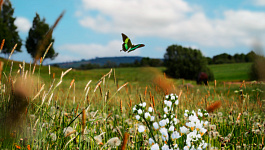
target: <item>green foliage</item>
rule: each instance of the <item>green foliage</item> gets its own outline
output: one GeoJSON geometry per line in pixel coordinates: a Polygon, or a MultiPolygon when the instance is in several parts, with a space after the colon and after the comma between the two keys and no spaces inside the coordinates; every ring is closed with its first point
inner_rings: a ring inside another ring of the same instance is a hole
{"type": "MultiPolygon", "coordinates": [[[[36,56],[39,50],[41,52],[41,56],[43,56],[45,52],[45,50],[52,41],[53,43],[54,41],[54,39],[53,38],[49,39],[49,41],[46,45],[42,46],[42,47],[46,48],[44,49],[39,49],[41,46],[40,47],[41,42],[45,37],[47,33],[49,30],[49,26],[46,22],[45,24],[45,18],[44,18],[41,20],[39,15],[36,12],[36,16],[34,18],[32,26],[29,31],[28,38],[27,36],[26,44],[27,52],[31,55],[33,59],[37,57],[36,56]]],[[[56,54],[52,45],[45,58],[46,60],[47,58],[54,59],[58,54],[57,52],[56,54]]]]}
{"type": "Polygon", "coordinates": [[[232,56],[226,53],[222,53],[222,54],[217,55],[213,57],[213,60],[214,64],[219,64],[230,63],[234,63],[235,62],[232,56]]]}
{"type": "Polygon", "coordinates": [[[200,72],[206,72],[208,75],[210,80],[211,79],[215,78],[212,75],[211,71],[207,68],[207,61],[200,51],[195,49],[183,47],[178,45],[172,45],[167,48],[166,53],[164,56],[164,62],[167,69],[165,70],[166,74],[172,77],[177,78],[182,78],[187,79],[196,80],[200,72]]]}
{"type": "Polygon", "coordinates": [[[0,33],[1,39],[5,39],[5,43],[3,48],[2,53],[7,54],[11,53],[12,50],[15,44],[17,44],[15,51],[20,52],[21,52],[22,41],[19,36],[17,29],[17,28],[14,23],[15,19],[13,16],[14,10],[10,1],[9,0],[5,0],[0,13],[0,33]]]}
{"type": "Polygon", "coordinates": [[[218,54],[220,55],[215,55],[213,58],[207,57],[208,64],[217,64],[234,63],[240,63],[249,62],[253,62],[256,55],[255,52],[251,51],[250,52],[246,54],[240,53],[242,54],[237,54],[237,53],[233,55],[233,56],[226,53],[218,54]]]}
{"type": "Polygon", "coordinates": [[[147,57],[143,57],[145,58],[142,58],[140,62],[140,66],[147,66],[154,67],[158,67],[162,66],[163,62],[161,59],[154,59],[147,57]]]}

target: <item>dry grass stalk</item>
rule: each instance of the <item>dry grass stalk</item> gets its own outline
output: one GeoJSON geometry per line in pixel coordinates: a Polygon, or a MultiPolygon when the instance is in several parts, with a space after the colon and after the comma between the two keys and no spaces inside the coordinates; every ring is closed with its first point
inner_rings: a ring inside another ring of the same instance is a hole
{"type": "Polygon", "coordinates": [[[109,113],[105,120],[107,120],[112,114],[113,113],[109,113]]]}
{"type": "Polygon", "coordinates": [[[91,82],[93,81],[91,79],[86,85],[84,90],[85,92],[91,82]]]}
{"type": "Polygon", "coordinates": [[[148,87],[146,86],[144,95],[146,98],[147,89],[148,87]]]}
{"type": "Polygon", "coordinates": [[[49,75],[49,77],[51,73],[50,69],[50,65],[48,65],[49,75]]]}
{"type": "Polygon", "coordinates": [[[43,58],[44,60],[49,50],[53,43],[54,42],[51,42],[45,52],[43,56],[43,58]]]}
{"type": "Polygon", "coordinates": [[[49,30],[46,34],[44,38],[40,41],[39,42],[37,46],[37,51],[34,62],[35,64],[37,60],[39,60],[44,50],[44,48],[48,43],[52,37],[53,30],[54,30],[58,23],[61,19],[63,16],[65,12],[64,10],[57,19],[54,24],[49,30]]]}
{"type": "Polygon", "coordinates": [[[36,66],[36,64],[35,62],[32,72],[32,76],[34,74],[36,66]]]}
{"type": "Polygon", "coordinates": [[[14,52],[15,48],[16,50],[17,45],[16,43],[12,50],[9,56],[8,60],[9,60],[14,52]]]}
{"type": "Polygon", "coordinates": [[[105,75],[108,75],[108,78],[110,78],[112,71],[112,67],[111,70],[105,75]]]}
{"type": "Polygon", "coordinates": [[[68,133],[65,137],[67,137],[76,132],[76,130],[72,130],[74,131],[68,133]]]}
{"type": "Polygon", "coordinates": [[[212,104],[205,109],[210,113],[211,113],[215,110],[221,107],[222,104],[220,100],[218,101],[217,101],[212,104]]]}
{"type": "Polygon", "coordinates": [[[155,103],[154,96],[152,96],[152,102],[154,109],[155,107],[155,103]]]}
{"type": "Polygon", "coordinates": [[[99,85],[100,93],[101,97],[102,95],[102,90],[101,85],[99,85]]]}
{"type": "Polygon", "coordinates": [[[73,69],[71,68],[70,68],[64,72],[62,72],[61,78],[62,80],[62,76],[63,77],[69,72],[73,69]]]}
{"type": "Polygon", "coordinates": [[[121,146],[121,150],[125,150],[126,148],[127,142],[129,137],[129,133],[125,132],[123,137],[123,141],[121,146]]]}
{"type": "Polygon", "coordinates": [[[1,82],[1,77],[3,68],[4,62],[0,61],[0,84],[1,82]]]}
{"type": "MultiPolygon", "coordinates": [[[[5,39],[2,40],[0,51],[1,50],[2,51],[5,41],[5,39]]],[[[1,2],[4,0],[1,0],[0,5],[1,5],[0,8],[2,6],[1,2]]]]}
{"type": "Polygon", "coordinates": [[[71,88],[75,80],[76,79],[73,79],[70,84],[70,88],[71,88]]]}
{"type": "Polygon", "coordinates": [[[127,82],[121,86],[117,91],[117,92],[121,90],[124,86],[125,86],[130,82],[127,82]]]}
{"type": "Polygon", "coordinates": [[[40,64],[42,64],[43,60],[42,56],[41,58],[40,56],[40,64]]]}
{"type": "Polygon", "coordinates": [[[40,90],[34,97],[32,100],[32,101],[36,99],[44,89],[45,84],[43,84],[40,90]]]}
{"type": "Polygon", "coordinates": [[[182,94],[182,90],[181,90],[178,96],[178,99],[180,103],[180,99],[182,94]]]}
{"type": "Polygon", "coordinates": [[[240,118],[241,114],[240,112],[237,118],[237,122],[236,120],[237,123],[240,118]]]}
{"type": "Polygon", "coordinates": [[[214,88],[216,88],[216,80],[214,80],[214,88]]]}
{"type": "Polygon", "coordinates": [[[96,91],[99,86],[102,82],[103,81],[99,81],[96,86],[94,90],[94,93],[96,91]]]}

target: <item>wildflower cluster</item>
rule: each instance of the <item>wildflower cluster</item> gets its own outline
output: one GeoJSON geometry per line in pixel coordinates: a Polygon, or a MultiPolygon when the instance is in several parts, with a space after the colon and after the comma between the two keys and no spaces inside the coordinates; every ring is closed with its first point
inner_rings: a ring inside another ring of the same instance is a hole
{"type": "Polygon", "coordinates": [[[184,149],[205,149],[207,146],[207,142],[206,144],[204,140],[202,140],[202,136],[206,133],[207,129],[203,128],[208,124],[208,121],[202,121],[202,118],[208,116],[208,114],[205,110],[200,110],[199,108],[197,114],[194,110],[190,112],[187,110],[186,109],[184,115],[186,119],[186,126],[180,127],[180,132],[184,134],[186,134],[186,147],[185,145],[184,149]]]}
{"type": "MultiPolygon", "coordinates": [[[[180,127],[179,122],[176,115],[176,107],[179,103],[177,94],[171,94],[165,96],[163,112],[163,116],[161,120],[156,122],[155,117],[149,114],[153,112],[153,108],[151,107],[148,108],[148,111],[146,111],[146,103],[144,102],[134,106],[133,111],[136,115],[135,117],[138,121],[145,122],[150,132],[149,135],[149,143],[151,147],[151,150],[157,150],[161,148],[163,150],[176,150],[180,149],[178,144],[177,139],[179,139],[183,136],[185,140],[186,145],[185,145],[184,149],[202,149],[206,148],[207,144],[202,138],[206,131],[207,131],[204,127],[208,122],[201,121],[203,117],[209,116],[207,112],[203,110],[198,110],[197,115],[194,110],[190,112],[187,110],[185,111],[184,116],[186,118],[186,122],[185,126],[180,127]]],[[[144,132],[146,127],[144,125],[140,125],[138,129],[139,132],[144,132]]]]}
{"type": "Polygon", "coordinates": [[[153,115],[152,117],[150,113],[154,112],[153,111],[153,108],[151,107],[148,108],[148,111],[144,111],[146,110],[146,102],[142,102],[144,103],[140,103],[139,105],[135,105],[133,108],[133,113],[137,114],[136,115],[135,117],[138,121],[142,121],[145,120],[153,122],[155,118],[153,115]]]}

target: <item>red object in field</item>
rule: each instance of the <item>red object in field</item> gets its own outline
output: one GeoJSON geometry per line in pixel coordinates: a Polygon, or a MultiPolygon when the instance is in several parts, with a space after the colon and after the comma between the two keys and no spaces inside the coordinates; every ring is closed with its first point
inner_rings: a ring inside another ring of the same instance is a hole
{"type": "Polygon", "coordinates": [[[208,77],[207,73],[203,72],[200,72],[197,79],[197,84],[202,84],[202,82],[206,85],[208,85],[208,77]]]}

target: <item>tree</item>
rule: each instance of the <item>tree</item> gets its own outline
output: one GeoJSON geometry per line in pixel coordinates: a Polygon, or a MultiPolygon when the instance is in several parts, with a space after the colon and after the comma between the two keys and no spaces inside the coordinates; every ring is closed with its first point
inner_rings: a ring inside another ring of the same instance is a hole
{"type": "MultiPolygon", "coordinates": [[[[45,22],[45,18],[44,18],[41,20],[39,15],[36,12],[36,16],[34,18],[32,26],[29,31],[28,37],[27,37],[26,41],[26,45],[27,51],[31,56],[34,59],[38,59],[37,56],[39,52],[41,56],[43,56],[45,52],[45,50],[49,45],[52,42],[54,42],[54,40],[51,35],[51,37],[46,37],[46,33],[47,35],[50,29],[48,24],[46,23],[45,22]],[[48,42],[43,43],[44,38],[49,38],[48,41],[48,42]],[[43,44],[45,45],[40,45],[43,44]]],[[[58,54],[59,53],[55,53],[53,46],[51,46],[48,52],[45,57],[45,59],[50,58],[50,59],[54,59],[58,54]]]]}
{"type": "Polygon", "coordinates": [[[14,22],[16,18],[12,17],[14,12],[14,10],[10,1],[9,0],[5,0],[0,13],[0,32],[1,42],[3,38],[4,39],[5,39],[4,47],[3,48],[2,53],[6,54],[10,54],[16,43],[17,45],[17,46],[15,50],[17,52],[21,52],[22,41],[19,36],[17,29],[17,28],[14,23],[14,22]]]}
{"type": "Polygon", "coordinates": [[[255,60],[256,54],[254,51],[250,51],[250,52],[246,54],[245,58],[245,62],[253,62],[255,60]]]}
{"type": "Polygon", "coordinates": [[[214,64],[219,64],[230,63],[234,63],[234,61],[233,56],[230,55],[226,53],[222,53],[222,54],[217,55],[213,57],[213,60],[214,64]]]}
{"type": "Polygon", "coordinates": [[[164,56],[164,61],[166,68],[166,74],[172,77],[177,78],[182,78],[187,79],[196,80],[200,72],[206,72],[211,80],[213,80],[213,74],[207,66],[207,61],[200,51],[195,49],[183,47],[178,45],[172,45],[167,48],[166,53],[164,56]]]}

